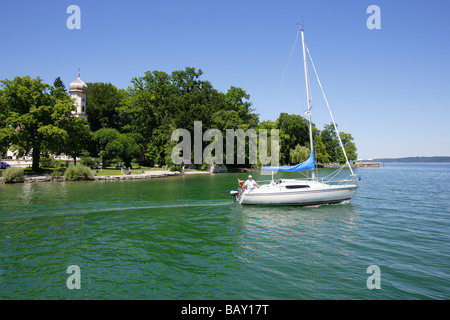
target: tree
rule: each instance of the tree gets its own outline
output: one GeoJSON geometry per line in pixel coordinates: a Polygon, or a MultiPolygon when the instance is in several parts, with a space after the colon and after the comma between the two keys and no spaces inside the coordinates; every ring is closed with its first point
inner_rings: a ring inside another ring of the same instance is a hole
{"type": "Polygon", "coordinates": [[[118,112],[122,121],[121,130],[124,132],[137,133],[141,135],[146,143],[145,147],[146,153],[144,157],[145,161],[150,164],[158,163],[163,165],[165,157],[164,144],[170,140],[169,121],[173,114],[169,111],[169,97],[177,91],[170,81],[170,76],[164,72],[156,71],[151,72],[147,71],[143,77],[133,78],[131,82],[133,86],[128,88],[122,100],[122,106],[118,112]]]}
{"type": "Polygon", "coordinates": [[[11,137],[14,132],[14,128],[10,125],[8,123],[9,109],[7,105],[7,101],[6,96],[2,90],[0,90],[0,154],[2,155],[6,154],[7,151],[10,146],[11,142],[11,137]]]}
{"type": "Polygon", "coordinates": [[[76,164],[76,159],[86,152],[90,143],[91,138],[89,125],[86,120],[76,117],[70,117],[59,124],[67,133],[67,136],[62,145],[60,152],[71,156],[74,160],[74,164],[76,164]]]}
{"type": "Polygon", "coordinates": [[[122,123],[119,114],[119,109],[121,106],[121,101],[124,96],[124,91],[118,89],[110,83],[102,83],[98,82],[96,83],[87,83],[88,91],[86,98],[86,112],[88,116],[91,131],[94,132],[102,128],[111,128],[120,129],[122,123]]]}
{"type": "Polygon", "coordinates": [[[327,164],[330,162],[331,158],[329,154],[327,153],[325,144],[323,143],[322,138],[319,134],[317,134],[314,139],[314,143],[315,147],[314,148],[315,153],[315,157],[318,163],[327,164]]]}
{"type": "Polygon", "coordinates": [[[167,160],[170,156],[171,144],[171,135],[173,130],[181,128],[188,130],[192,137],[194,133],[194,121],[201,121],[203,130],[214,128],[221,130],[225,137],[225,129],[240,129],[256,128],[258,121],[257,115],[252,113],[251,104],[248,100],[249,96],[242,88],[232,87],[225,93],[218,92],[209,81],[199,80],[203,72],[192,67],[188,67],[183,70],[176,70],[169,74],[159,71],[147,71],[142,77],[134,78],[123,99],[119,113],[122,123],[121,132],[138,133],[142,136],[145,143],[144,150],[147,163],[152,164],[157,163],[161,165],[167,164],[167,160]]]}
{"type": "Polygon", "coordinates": [[[54,88],[62,88],[63,91],[66,91],[65,86],[63,82],[60,77],[57,77],[54,82],[53,87],[54,88]]]}
{"type": "Polygon", "coordinates": [[[337,137],[333,124],[329,124],[324,126],[324,130],[322,130],[320,136],[321,134],[322,141],[326,148],[326,152],[330,157],[330,161],[332,162],[336,162],[338,157],[337,156],[338,149],[340,148],[339,142],[337,138],[337,137]]]}
{"type": "MultiPolygon", "coordinates": [[[[349,161],[356,160],[357,158],[357,151],[356,146],[353,141],[353,137],[349,134],[344,132],[340,132],[340,134],[341,140],[345,150],[347,157],[349,161]]],[[[345,157],[341,147],[338,153],[338,160],[341,162],[346,162],[345,157]]]]}
{"type": "Polygon", "coordinates": [[[276,126],[280,131],[280,155],[281,161],[285,163],[289,162],[290,156],[290,150],[295,148],[298,144],[308,147],[310,146],[309,135],[309,124],[307,120],[299,115],[294,114],[290,115],[286,113],[280,113],[280,115],[276,122],[276,126]]]}
{"type": "MultiPolygon", "coordinates": [[[[258,137],[258,150],[259,154],[258,159],[258,166],[267,165],[279,165],[279,144],[273,146],[277,149],[272,150],[272,138],[276,139],[272,135],[272,130],[276,129],[276,125],[274,121],[266,120],[259,123],[257,127],[258,137]],[[266,130],[266,137],[263,136],[261,130],[266,130]],[[263,146],[265,146],[266,150],[266,154],[264,155],[263,146]],[[260,159],[263,156],[267,156],[267,158],[260,159]],[[269,157],[271,164],[268,163],[269,157]]],[[[278,133],[278,144],[280,139],[278,133]]]]}
{"type": "MultiPolygon", "coordinates": [[[[320,135],[325,146],[326,150],[330,157],[330,161],[335,162],[345,162],[344,154],[341,147],[333,124],[329,124],[324,126],[324,130],[322,130],[320,135]]],[[[349,161],[357,159],[356,147],[353,141],[353,137],[349,134],[344,132],[340,132],[341,140],[347,155],[349,161]]]]}
{"type": "Polygon", "coordinates": [[[299,144],[297,144],[295,148],[290,150],[289,157],[291,165],[292,164],[298,164],[307,160],[312,152],[306,147],[299,144]]]}
{"type": "Polygon", "coordinates": [[[39,168],[40,157],[41,151],[51,152],[59,150],[61,146],[68,138],[67,131],[61,127],[61,123],[68,120],[71,115],[71,112],[74,108],[73,102],[67,94],[62,94],[62,88],[56,88],[56,94],[52,94],[51,87],[47,84],[43,83],[39,77],[32,79],[28,76],[23,77],[15,77],[14,80],[2,80],[2,90],[0,90],[1,99],[0,99],[2,118],[1,129],[2,127],[3,142],[7,140],[9,144],[13,144],[27,152],[32,151],[32,170],[36,172],[39,168]]]}
{"type": "Polygon", "coordinates": [[[143,138],[137,134],[121,134],[118,130],[110,128],[103,128],[93,133],[93,139],[98,143],[99,149],[99,155],[103,162],[109,161],[115,159],[121,159],[126,167],[131,167],[131,161],[140,155],[141,149],[137,142],[143,138]]]}

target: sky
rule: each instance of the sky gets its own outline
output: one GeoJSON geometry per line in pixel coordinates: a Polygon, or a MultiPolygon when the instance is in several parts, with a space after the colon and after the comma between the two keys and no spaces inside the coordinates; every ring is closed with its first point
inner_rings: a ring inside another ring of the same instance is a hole
{"type": "MultiPolygon", "coordinates": [[[[339,130],[353,135],[360,159],[418,156],[450,156],[450,0],[329,0],[238,0],[167,0],[163,1],[117,0],[56,0],[48,1],[0,0],[0,80],[23,76],[39,77],[51,85],[56,77],[61,77],[67,88],[81,70],[81,79],[86,82],[105,82],[126,89],[133,78],[155,70],[167,72],[193,67],[203,70],[202,80],[210,81],[217,90],[225,92],[232,86],[241,87],[249,94],[251,103],[260,120],[276,120],[281,112],[303,115],[307,108],[301,41],[297,42],[291,54],[298,31],[298,22],[303,24],[306,41],[339,130]],[[80,7],[80,29],[69,29],[66,21],[72,22],[72,11],[66,12],[71,4],[80,7]],[[379,29],[369,29],[366,23],[374,18],[367,9],[371,4],[379,7],[379,29]]],[[[312,69],[309,64],[313,123],[320,129],[331,121],[312,69]]]]}

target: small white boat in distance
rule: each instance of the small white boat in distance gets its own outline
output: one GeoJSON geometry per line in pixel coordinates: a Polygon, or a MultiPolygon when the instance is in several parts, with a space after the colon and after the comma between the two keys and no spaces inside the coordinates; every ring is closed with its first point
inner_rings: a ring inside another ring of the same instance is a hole
{"type": "MultiPolygon", "coordinates": [[[[316,72],[316,76],[331,117],[339,142],[346,160],[345,166],[348,166],[350,173],[349,177],[342,179],[335,178],[343,168],[342,166],[337,172],[320,179],[316,175],[315,170],[316,170],[313,139],[312,133],[311,110],[306,54],[307,50],[304,37],[304,31],[302,27],[299,30],[302,36],[303,54],[303,59],[305,72],[307,103],[308,108],[306,113],[309,121],[309,131],[311,151],[309,158],[304,162],[294,166],[262,167],[262,171],[272,171],[272,181],[268,183],[252,189],[246,190],[243,181],[238,178],[240,185],[238,191],[229,192],[242,204],[265,205],[312,205],[332,203],[336,203],[350,200],[357,188],[357,182],[359,178],[353,171],[349,162],[336,125],[321,85],[316,72]],[[311,178],[301,179],[280,179],[275,181],[273,177],[275,172],[299,172],[302,171],[311,171],[311,178]]],[[[310,60],[315,71],[316,71],[310,55],[309,56],[310,60]]]]}

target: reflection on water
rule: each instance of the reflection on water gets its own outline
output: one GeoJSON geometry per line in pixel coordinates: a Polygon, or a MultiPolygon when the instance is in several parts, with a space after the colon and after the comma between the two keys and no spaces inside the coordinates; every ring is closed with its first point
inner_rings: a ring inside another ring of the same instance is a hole
{"type": "Polygon", "coordinates": [[[279,229],[288,230],[292,233],[292,236],[319,235],[317,234],[332,235],[339,231],[346,233],[351,233],[356,227],[359,213],[351,203],[339,203],[341,204],[309,206],[287,206],[283,207],[261,206],[238,206],[237,210],[241,212],[243,221],[245,228],[248,232],[270,230],[275,231],[279,229]]]}
{"type": "MultiPolygon", "coordinates": [[[[283,207],[261,206],[243,206],[236,203],[234,210],[240,214],[235,215],[236,225],[240,226],[237,246],[234,255],[252,276],[251,281],[245,281],[246,285],[251,286],[254,292],[258,292],[258,296],[268,298],[273,294],[287,299],[292,298],[305,298],[310,297],[310,289],[323,274],[341,272],[347,269],[351,269],[353,263],[347,259],[352,255],[352,251],[348,246],[358,235],[359,213],[355,206],[349,203],[303,207],[289,206],[283,207]],[[269,295],[268,288],[272,291],[269,295]],[[288,274],[288,277],[282,276],[288,274]]],[[[323,284],[323,290],[333,290],[333,283],[323,284]]],[[[354,283],[341,283],[343,287],[354,283]]]]}

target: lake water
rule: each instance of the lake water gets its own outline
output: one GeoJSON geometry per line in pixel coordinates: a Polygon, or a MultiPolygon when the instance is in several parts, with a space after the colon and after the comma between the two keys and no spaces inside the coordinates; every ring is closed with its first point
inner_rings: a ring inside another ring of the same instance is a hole
{"type": "MultiPolygon", "coordinates": [[[[163,179],[111,182],[78,182],[0,185],[0,299],[274,299],[450,299],[450,164],[386,164],[386,168],[356,168],[362,179],[351,203],[303,207],[276,207],[242,206],[232,200],[229,191],[237,187],[236,174],[194,175],[163,179]],[[72,275],[66,271],[71,264],[79,267],[81,289],[68,289],[66,281],[72,275]],[[369,289],[367,268],[372,265],[379,266],[380,289],[369,289]]],[[[255,173],[256,180],[268,179],[255,173]]],[[[241,179],[247,178],[245,174],[239,174],[241,179]]]]}

